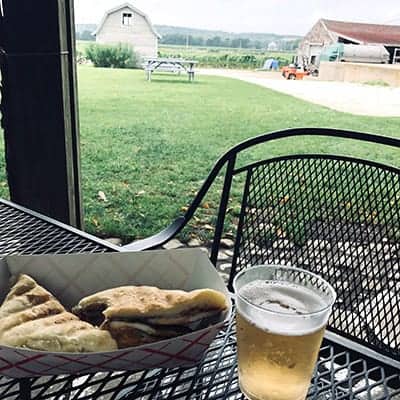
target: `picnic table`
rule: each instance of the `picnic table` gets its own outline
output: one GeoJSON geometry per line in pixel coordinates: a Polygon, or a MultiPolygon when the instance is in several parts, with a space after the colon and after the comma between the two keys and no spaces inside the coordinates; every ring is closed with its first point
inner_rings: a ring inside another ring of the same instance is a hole
{"type": "Polygon", "coordinates": [[[188,76],[190,82],[194,80],[195,71],[194,67],[197,63],[197,61],[191,60],[187,60],[179,58],[160,58],[157,57],[153,58],[148,58],[145,60],[144,67],[146,74],[147,80],[151,82],[152,73],[156,71],[177,73],[186,72],[188,76]]]}
{"type": "MultiPolygon", "coordinates": [[[[360,330],[364,323],[363,316],[346,310],[347,305],[357,308],[361,301],[368,300],[366,289],[359,291],[366,281],[371,284],[376,266],[381,265],[378,274],[381,283],[396,279],[388,267],[398,262],[399,253],[391,253],[377,242],[380,233],[374,225],[365,239],[376,254],[372,264],[363,259],[363,252],[351,253],[352,267],[336,270],[327,267],[335,264],[336,250],[326,243],[336,241],[342,229],[352,239],[360,240],[360,234],[349,230],[363,226],[336,225],[321,231],[322,219],[312,232],[328,235],[326,239],[315,239],[306,241],[302,255],[287,238],[268,244],[268,250],[260,252],[255,245],[254,235],[268,228],[258,223],[257,201],[262,201],[263,191],[252,192],[251,183],[268,181],[260,186],[269,199],[269,183],[274,193],[284,193],[287,197],[278,197],[277,204],[285,209],[291,205],[300,207],[300,217],[305,216],[304,203],[291,202],[299,188],[293,186],[295,171],[300,171],[299,186],[309,188],[309,182],[325,183],[338,177],[343,187],[346,175],[338,173],[338,168],[349,168],[349,179],[358,188],[358,170],[363,183],[370,173],[391,191],[398,194],[399,186],[399,170],[394,168],[379,169],[381,165],[343,157],[338,160],[328,156],[318,159],[316,155],[308,157],[300,155],[298,160],[293,156],[273,159],[264,164],[257,162],[249,166],[251,177],[245,181],[245,204],[250,204],[250,214],[244,214],[247,206],[242,209],[240,220],[240,232],[247,235],[236,246],[235,254],[253,265],[264,257],[284,257],[294,263],[302,257],[317,257],[320,261],[313,262],[314,273],[333,277],[329,280],[340,290],[338,306],[328,329],[319,353],[319,358],[309,390],[308,399],[322,400],[333,399],[373,400],[398,399],[400,395],[400,373],[399,350],[388,343],[384,343],[370,331],[365,333],[360,330]],[[246,231],[252,221],[256,222],[257,230],[246,231]],[[323,172],[315,175],[315,167],[321,167],[323,172]],[[357,257],[365,263],[358,266],[357,257]]],[[[187,400],[196,399],[231,400],[244,399],[238,386],[236,348],[235,321],[233,316],[220,332],[199,364],[184,368],[160,368],[135,372],[123,371],[75,376],[67,375],[26,379],[12,379],[0,376],[0,400],[90,400],[94,399],[111,400],[156,399],[187,400]]],[[[0,199],[0,254],[2,258],[9,254],[41,254],[102,253],[136,249],[134,245],[122,248],[10,202],[0,199]]],[[[259,143],[308,134],[361,139],[400,148],[400,140],[353,132],[313,129],[307,130],[290,130],[253,138],[233,148],[218,161],[194,202],[199,204],[218,173],[228,163],[228,178],[224,182],[230,186],[232,175],[247,171],[246,167],[234,167],[234,160],[237,153],[259,143]]],[[[136,245],[137,250],[164,242],[181,227],[183,216],[161,233],[136,245]]],[[[383,326],[383,335],[390,326],[389,341],[397,341],[398,317],[376,316],[371,322],[376,327],[383,326]]],[[[220,240],[219,227],[224,221],[220,213],[212,250],[211,260],[216,259],[220,240]]],[[[387,210],[398,224],[398,207],[394,203],[387,210]]],[[[0,375],[10,366],[0,357],[0,375]]],[[[229,196],[224,187],[222,198],[226,207],[229,196]]],[[[314,207],[319,201],[310,190],[314,207]]],[[[375,179],[373,187],[385,188],[375,179]]],[[[345,207],[345,212],[352,213],[352,207],[345,207]]],[[[235,268],[242,266],[236,257],[235,268]]],[[[387,247],[398,245],[385,242],[387,247]]],[[[322,204],[325,198],[319,191],[322,204]]],[[[370,199],[374,199],[374,193],[370,191],[370,199]]],[[[287,215],[276,210],[276,215],[287,215]]],[[[24,369],[22,361],[18,368],[24,369]]]]}

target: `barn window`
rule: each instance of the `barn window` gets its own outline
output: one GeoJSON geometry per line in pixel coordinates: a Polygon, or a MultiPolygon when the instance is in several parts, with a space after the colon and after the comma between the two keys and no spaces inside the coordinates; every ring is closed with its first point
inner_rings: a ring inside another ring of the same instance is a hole
{"type": "Polygon", "coordinates": [[[128,26],[132,25],[132,13],[123,13],[122,16],[122,25],[127,26],[128,26]]]}

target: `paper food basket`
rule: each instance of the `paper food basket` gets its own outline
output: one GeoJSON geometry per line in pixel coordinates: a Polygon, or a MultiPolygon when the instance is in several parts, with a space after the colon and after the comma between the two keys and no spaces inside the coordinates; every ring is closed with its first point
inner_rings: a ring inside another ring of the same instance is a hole
{"type": "Polygon", "coordinates": [[[81,298],[99,291],[125,285],[142,285],[155,286],[165,289],[176,289],[191,290],[203,288],[210,288],[224,292],[230,307],[224,320],[208,327],[174,338],[146,345],[109,352],[87,353],[55,353],[0,346],[0,375],[18,378],[49,375],[70,374],[80,375],[104,371],[138,370],[168,367],[189,366],[199,362],[210,344],[231,314],[231,303],[229,294],[224,283],[205,253],[197,249],[184,249],[143,252],[108,253],[65,255],[9,256],[0,264],[0,302],[8,294],[10,277],[23,273],[30,275],[41,285],[52,293],[68,309],[77,304],[81,298]]]}

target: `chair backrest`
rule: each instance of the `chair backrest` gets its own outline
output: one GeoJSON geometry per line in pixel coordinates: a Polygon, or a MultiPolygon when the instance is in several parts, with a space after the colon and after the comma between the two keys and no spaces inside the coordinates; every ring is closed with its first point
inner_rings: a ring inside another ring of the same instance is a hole
{"type": "Polygon", "coordinates": [[[216,262],[233,180],[235,176],[244,175],[244,187],[229,284],[230,288],[235,274],[242,269],[250,266],[268,263],[298,266],[321,275],[335,287],[338,297],[329,324],[330,330],[379,352],[396,360],[400,359],[400,169],[371,161],[341,156],[321,154],[309,154],[293,155],[264,160],[236,168],[237,155],[245,149],[273,140],[302,135],[331,136],[382,144],[400,150],[400,140],[392,138],[354,132],[320,129],[295,129],[264,135],[247,141],[233,148],[219,160],[186,216],[189,219],[222,167],[226,166],[225,179],[216,226],[211,259],[216,262]]]}

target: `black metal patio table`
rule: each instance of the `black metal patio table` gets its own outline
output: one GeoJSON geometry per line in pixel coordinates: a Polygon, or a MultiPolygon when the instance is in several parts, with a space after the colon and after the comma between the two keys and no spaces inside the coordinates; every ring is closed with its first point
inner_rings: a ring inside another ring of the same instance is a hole
{"type": "MultiPolygon", "coordinates": [[[[84,376],[57,376],[18,380],[0,377],[0,399],[55,399],[59,400],[74,399],[189,399],[242,399],[237,378],[235,324],[234,317],[221,331],[210,347],[201,363],[190,368],[158,369],[148,371],[101,373],[84,376]]],[[[328,331],[320,351],[319,360],[310,386],[308,398],[320,400],[335,399],[375,400],[386,399],[400,399],[400,363],[398,359],[398,350],[379,342],[372,332],[363,332],[369,337],[363,339],[367,347],[345,335],[340,335],[332,329],[328,331]]],[[[11,254],[56,254],[121,251],[122,249],[85,233],[0,199],[0,253],[2,257],[11,254]]],[[[262,164],[258,163],[250,165],[251,179],[267,176],[271,183],[276,173],[280,185],[286,185],[286,176],[293,177],[293,168],[301,172],[301,185],[308,180],[308,165],[322,167],[324,172],[342,180],[344,176],[337,173],[339,167],[342,172],[349,164],[349,159],[327,157],[316,160],[315,156],[308,158],[281,158],[262,164]],[[283,161],[287,163],[284,171],[281,166],[283,161]]],[[[336,310],[335,319],[336,326],[357,327],[353,320],[345,320],[348,316],[344,308],[336,310]]],[[[243,247],[237,246],[234,252],[242,258],[258,257],[252,246],[243,247]]],[[[364,282],[353,281],[353,289],[343,288],[343,299],[356,302],[352,292],[362,287],[364,282]]],[[[385,179],[399,192],[398,171],[390,170],[385,179]]],[[[367,182],[364,172],[375,174],[374,169],[378,164],[362,163],[359,167],[363,181],[367,182]]],[[[239,228],[244,232],[247,222],[246,218],[255,218],[257,209],[239,222],[239,228]]],[[[340,287],[344,275],[350,271],[341,270],[333,278],[340,287]]],[[[275,244],[271,242],[263,253],[263,257],[269,254],[274,258],[275,244]]],[[[268,137],[285,137],[306,132],[289,131],[268,137]]],[[[357,183],[356,168],[351,166],[351,182],[357,183]]],[[[255,200],[246,200],[247,207],[261,197],[261,193],[257,191],[255,200]]],[[[286,240],[281,240],[283,251],[292,245],[286,240]]],[[[325,177],[321,175],[309,175],[312,182],[325,177]]],[[[360,134],[339,132],[335,134],[356,137],[360,134]]],[[[292,252],[291,259],[297,261],[303,256],[292,252]]],[[[245,171],[243,167],[235,170],[228,158],[233,173],[245,171]]],[[[311,239],[310,251],[320,242],[311,239]]],[[[245,191],[250,197],[249,185],[250,179],[247,179],[245,191]]],[[[285,197],[278,203],[283,207],[287,202],[285,197]]],[[[388,140],[389,144],[399,146],[398,142],[388,140]]],[[[312,233],[321,228],[312,225],[312,233]]],[[[357,271],[353,271],[350,279],[355,279],[357,271]]],[[[374,139],[379,137],[366,136],[366,139],[374,139]]],[[[256,232],[250,231],[246,239],[256,232]]],[[[381,322],[388,329],[386,320],[381,322]]],[[[273,191],[278,192],[279,188],[274,186],[273,191]]],[[[254,140],[265,140],[268,136],[254,140]]],[[[350,209],[345,203],[344,210],[350,209]]],[[[334,134],[325,130],[324,134],[334,134]]],[[[290,190],[285,186],[285,194],[290,190]]],[[[376,178],[382,175],[370,175],[376,178]]],[[[263,185],[263,190],[267,190],[267,186],[263,185]]],[[[354,236],[358,232],[349,232],[354,236]]],[[[391,338],[392,332],[386,332],[391,338]]],[[[320,272],[327,273],[324,268],[320,272]]],[[[376,174],[382,174],[379,169],[376,174]]]]}
{"type": "MultiPolygon", "coordinates": [[[[191,368],[181,369],[161,369],[152,371],[103,373],[80,377],[68,376],[57,376],[28,380],[17,380],[4,377],[0,378],[0,399],[165,399],[243,399],[238,387],[236,359],[235,326],[233,318],[220,333],[210,348],[202,363],[191,368]]],[[[309,398],[318,399],[393,399],[400,398],[400,379],[397,367],[383,357],[379,363],[375,358],[359,354],[352,343],[352,348],[347,348],[344,340],[328,333],[321,349],[318,365],[313,381],[310,387],[309,398]]],[[[3,257],[8,254],[45,254],[118,251],[120,248],[89,235],[6,201],[0,199],[0,250],[3,257]]]]}

